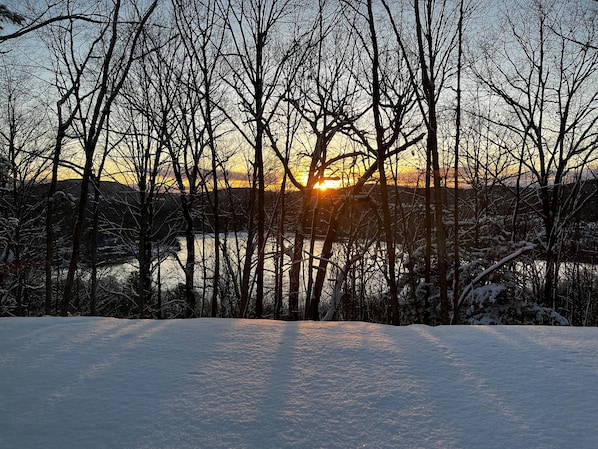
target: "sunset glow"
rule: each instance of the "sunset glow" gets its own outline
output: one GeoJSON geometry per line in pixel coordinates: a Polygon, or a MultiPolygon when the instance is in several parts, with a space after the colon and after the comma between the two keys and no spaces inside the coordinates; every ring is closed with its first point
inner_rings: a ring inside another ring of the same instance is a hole
{"type": "Polygon", "coordinates": [[[341,181],[339,177],[325,177],[320,181],[315,184],[314,189],[316,189],[320,191],[326,191],[330,189],[335,189],[340,187],[340,181],[341,181]]]}

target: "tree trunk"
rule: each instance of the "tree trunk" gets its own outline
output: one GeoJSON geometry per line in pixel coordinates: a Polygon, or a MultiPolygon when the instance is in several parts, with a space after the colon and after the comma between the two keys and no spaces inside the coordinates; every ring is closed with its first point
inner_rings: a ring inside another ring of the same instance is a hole
{"type": "Polygon", "coordinates": [[[264,131],[263,116],[264,112],[263,95],[263,81],[262,77],[263,63],[263,51],[265,44],[265,34],[258,31],[256,50],[256,72],[257,76],[254,88],[255,90],[255,111],[256,129],[255,152],[255,160],[257,176],[257,260],[256,270],[257,282],[255,313],[256,318],[261,318],[263,313],[264,287],[265,231],[266,214],[265,209],[265,188],[263,151],[264,149],[264,131]]]}
{"type": "Polygon", "coordinates": [[[140,192],[139,231],[138,256],[139,266],[138,295],[137,314],[140,319],[146,318],[146,309],[150,302],[151,298],[151,285],[152,281],[151,276],[152,245],[151,236],[152,213],[150,204],[151,202],[151,195],[146,190],[145,182],[142,180],[140,187],[140,192]]]}
{"type": "Polygon", "coordinates": [[[435,219],[436,235],[438,274],[441,306],[441,320],[442,324],[450,324],[447,277],[447,259],[446,236],[443,219],[443,208],[441,178],[439,164],[438,143],[436,131],[436,124],[435,103],[431,103],[434,105],[430,109],[430,113],[431,135],[428,141],[432,158],[432,164],[434,188],[434,197],[435,219]]]}
{"type": "Polygon", "coordinates": [[[81,183],[80,194],[72,243],[72,251],[62,299],[60,305],[60,312],[61,316],[67,316],[69,306],[73,296],[73,290],[76,273],[80,256],[80,250],[86,222],[86,215],[89,191],[89,185],[92,174],[91,172],[92,158],[95,147],[95,143],[92,148],[87,147],[85,150],[86,156],[86,162],[81,183]]]}
{"type": "Polygon", "coordinates": [[[213,189],[213,199],[214,233],[214,268],[212,288],[211,316],[215,318],[218,314],[218,304],[220,275],[220,225],[219,204],[218,181],[216,171],[217,166],[215,159],[216,159],[215,148],[212,153],[213,189]]]}
{"type": "MultiPolygon", "coordinates": [[[[441,323],[450,325],[449,314],[449,307],[447,281],[446,277],[447,267],[446,237],[443,220],[443,206],[441,184],[440,165],[438,147],[435,79],[433,74],[435,73],[432,38],[431,33],[426,36],[431,61],[427,62],[424,47],[424,34],[421,23],[419,1],[414,2],[416,21],[416,27],[423,88],[425,95],[424,99],[428,108],[426,124],[428,132],[427,146],[428,150],[428,156],[431,160],[431,166],[433,179],[437,254],[437,260],[441,307],[441,323]]],[[[431,14],[430,9],[427,14],[431,14]]],[[[430,21],[430,17],[426,18],[430,21]]]]}
{"type": "MultiPolygon", "coordinates": [[[[195,231],[192,213],[193,202],[181,188],[181,207],[185,224],[186,258],[184,269],[185,281],[185,292],[186,310],[185,315],[187,318],[195,316],[196,312],[196,299],[194,289],[195,261],[195,231]]],[[[182,177],[179,183],[182,188],[182,177]]],[[[180,173],[177,177],[179,179],[180,173]]]]}
{"type": "Polygon", "coordinates": [[[432,249],[432,232],[433,228],[431,190],[431,157],[428,144],[426,144],[426,158],[425,181],[425,244],[424,267],[424,280],[425,284],[424,295],[424,324],[430,324],[431,316],[430,303],[431,271],[432,249]]]}
{"type": "Polygon", "coordinates": [[[459,274],[460,268],[459,211],[459,156],[461,128],[461,87],[462,55],[463,51],[462,46],[463,16],[464,13],[463,8],[463,0],[461,0],[459,9],[458,36],[458,53],[457,72],[456,113],[456,127],[454,161],[454,263],[453,302],[453,315],[452,324],[459,324],[459,302],[460,278],[459,274]]]}
{"type": "Polygon", "coordinates": [[[284,240],[286,211],[286,185],[287,177],[285,172],[281,185],[280,196],[280,212],[278,224],[277,241],[277,250],[275,262],[275,290],[274,313],[274,319],[279,319],[283,301],[283,269],[285,252],[284,249],[284,240]]]}
{"type": "MultiPolygon", "coordinates": [[[[247,316],[249,303],[251,272],[254,253],[255,243],[254,215],[256,206],[255,193],[255,185],[253,185],[250,190],[249,194],[248,223],[247,235],[245,253],[241,278],[239,312],[239,317],[244,318],[247,316]]],[[[255,167],[254,169],[254,183],[255,181],[255,167]]]]}
{"type": "Polygon", "coordinates": [[[396,263],[395,240],[392,227],[386,173],[385,169],[386,151],[386,146],[384,142],[384,131],[380,112],[381,100],[379,72],[379,67],[378,44],[374,22],[374,18],[372,8],[372,1],[368,0],[367,4],[368,12],[368,20],[372,45],[372,102],[374,119],[376,134],[376,145],[379,179],[380,177],[380,186],[381,204],[386,247],[389,265],[389,282],[391,314],[390,322],[395,325],[400,324],[399,307],[396,274],[396,263]]]}
{"type": "MultiPolygon", "coordinates": [[[[74,86],[57,102],[58,128],[53,149],[51,179],[47,195],[45,230],[46,245],[45,268],[45,315],[51,315],[52,311],[53,290],[52,269],[55,248],[54,247],[53,218],[54,208],[54,204],[58,178],[58,170],[61,159],[61,152],[64,139],[65,139],[67,130],[73,122],[75,114],[78,108],[70,114],[66,121],[63,121],[62,112],[62,107],[74,90],[74,86]]],[[[58,309],[58,297],[56,300],[56,309],[58,309]]]]}
{"type": "Polygon", "coordinates": [[[93,217],[90,244],[91,245],[90,252],[91,274],[90,309],[90,315],[93,316],[97,315],[97,252],[98,244],[97,240],[99,229],[99,222],[100,184],[100,179],[98,175],[94,181],[94,196],[92,206],[92,211],[93,217]]]}
{"type": "Polygon", "coordinates": [[[302,201],[301,209],[299,214],[297,227],[295,231],[291,266],[289,274],[289,318],[292,320],[298,320],[299,316],[299,299],[300,281],[305,233],[305,222],[307,214],[307,208],[308,198],[304,197],[302,201]]]}
{"type": "MultiPolygon", "coordinates": [[[[51,315],[52,309],[53,289],[52,270],[54,255],[54,244],[53,221],[54,205],[58,176],[58,169],[60,162],[60,152],[66,132],[63,126],[59,125],[53,156],[52,171],[51,180],[47,196],[45,228],[46,249],[45,264],[45,315],[51,315]]],[[[61,109],[59,103],[59,122],[61,117],[60,113],[61,109]]]]}

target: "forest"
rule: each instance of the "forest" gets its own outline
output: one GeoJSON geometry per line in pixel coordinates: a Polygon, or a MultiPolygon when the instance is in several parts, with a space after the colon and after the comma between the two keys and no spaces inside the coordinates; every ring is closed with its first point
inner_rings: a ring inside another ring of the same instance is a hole
{"type": "Polygon", "coordinates": [[[359,320],[392,324],[528,324],[598,326],[598,0],[71,0],[0,2],[0,316],[85,315],[139,318],[248,317],[293,320],[359,320]]]}

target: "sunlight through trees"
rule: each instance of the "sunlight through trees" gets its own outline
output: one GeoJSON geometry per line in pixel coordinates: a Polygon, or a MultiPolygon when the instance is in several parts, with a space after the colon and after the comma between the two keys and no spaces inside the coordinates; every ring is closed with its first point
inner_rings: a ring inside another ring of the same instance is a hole
{"type": "Polygon", "coordinates": [[[598,325],[598,22],[598,2],[591,0],[501,0],[494,2],[483,0],[195,0],[71,0],[67,2],[0,4],[0,315],[83,314],[155,318],[208,316],[364,320],[398,324],[501,323],[598,325]]]}

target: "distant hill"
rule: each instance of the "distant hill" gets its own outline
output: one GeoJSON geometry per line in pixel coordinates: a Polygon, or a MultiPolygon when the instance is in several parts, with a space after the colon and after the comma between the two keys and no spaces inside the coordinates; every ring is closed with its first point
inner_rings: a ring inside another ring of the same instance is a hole
{"type": "MultiPolygon", "coordinates": [[[[118,246],[131,257],[136,250],[136,215],[139,211],[140,194],[136,188],[111,181],[101,181],[100,186],[100,211],[101,221],[99,237],[99,245],[106,248],[118,246]]],[[[184,233],[184,226],[180,212],[180,195],[176,191],[158,194],[155,204],[155,214],[153,236],[157,241],[171,239],[184,233]]],[[[248,214],[251,191],[247,188],[233,188],[219,190],[220,218],[220,230],[245,229],[248,222],[248,214]]],[[[55,233],[68,239],[73,232],[76,205],[80,191],[80,181],[75,179],[58,181],[55,222],[55,233]]],[[[508,216],[512,213],[514,193],[511,187],[495,186],[489,189],[476,192],[469,188],[460,189],[460,196],[463,203],[480,201],[480,207],[486,207],[491,204],[493,215],[508,216]]],[[[372,203],[379,201],[379,186],[371,185],[363,189],[366,194],[353,199],[346,216],[341,219],[341,235],[359,215],[368,214],[372,203]]],[[[588,201],[578,213],[578,220],[588,222],[598,222],[598,180],[587,180],[582,187],[581,196],[588,201]]],[[[213,232],[212,193],[204,193],[195,199],[195,224],[197,232],[213,232]]],[[[401,203],[407,210],[414,206],[423,211],[424,190],[411,187],[392,187],[391,192],[391,204],[401,203]]],[[[330,208],[335,200],[349,193],[348,189],[328,190],[320,199],[318,205],[319,217],[316,221],[316,235],[325,234],[330,208]]],[[[286,231],[291,232],[295,230],[297,216],[302,200],[302,192],[290,191],[285,194],[286,231]]],[[[279,192],[266,191],[266,209],[271,212],[279,200],[279,192]]],[[[40,184],[33,189],[33,193],[41,202],[48,192],[49,184],[40,184]]],[[[415,230],[421,226],[421,213],[411,214],[409,226],[415,230]]],[[[452,206],[454,189],[448,187],[442,190],[446,203],[452,206]]],[[[526,204],[521,205],[521,214],[530,213],[531,201],[536,201],[538,196],[531,194],[526,204]]],[[[90,198],[95,194],[95,187],[90,185],[90,198]]],[[[466,215],[469,208],[463,207],[461,213],[466,215]]],[[[376,226],[375,221],[371,221],[369,226],[376,226]]],[[[565,190],[570,191],[573,186],[567,186],[565,190]]]]}

